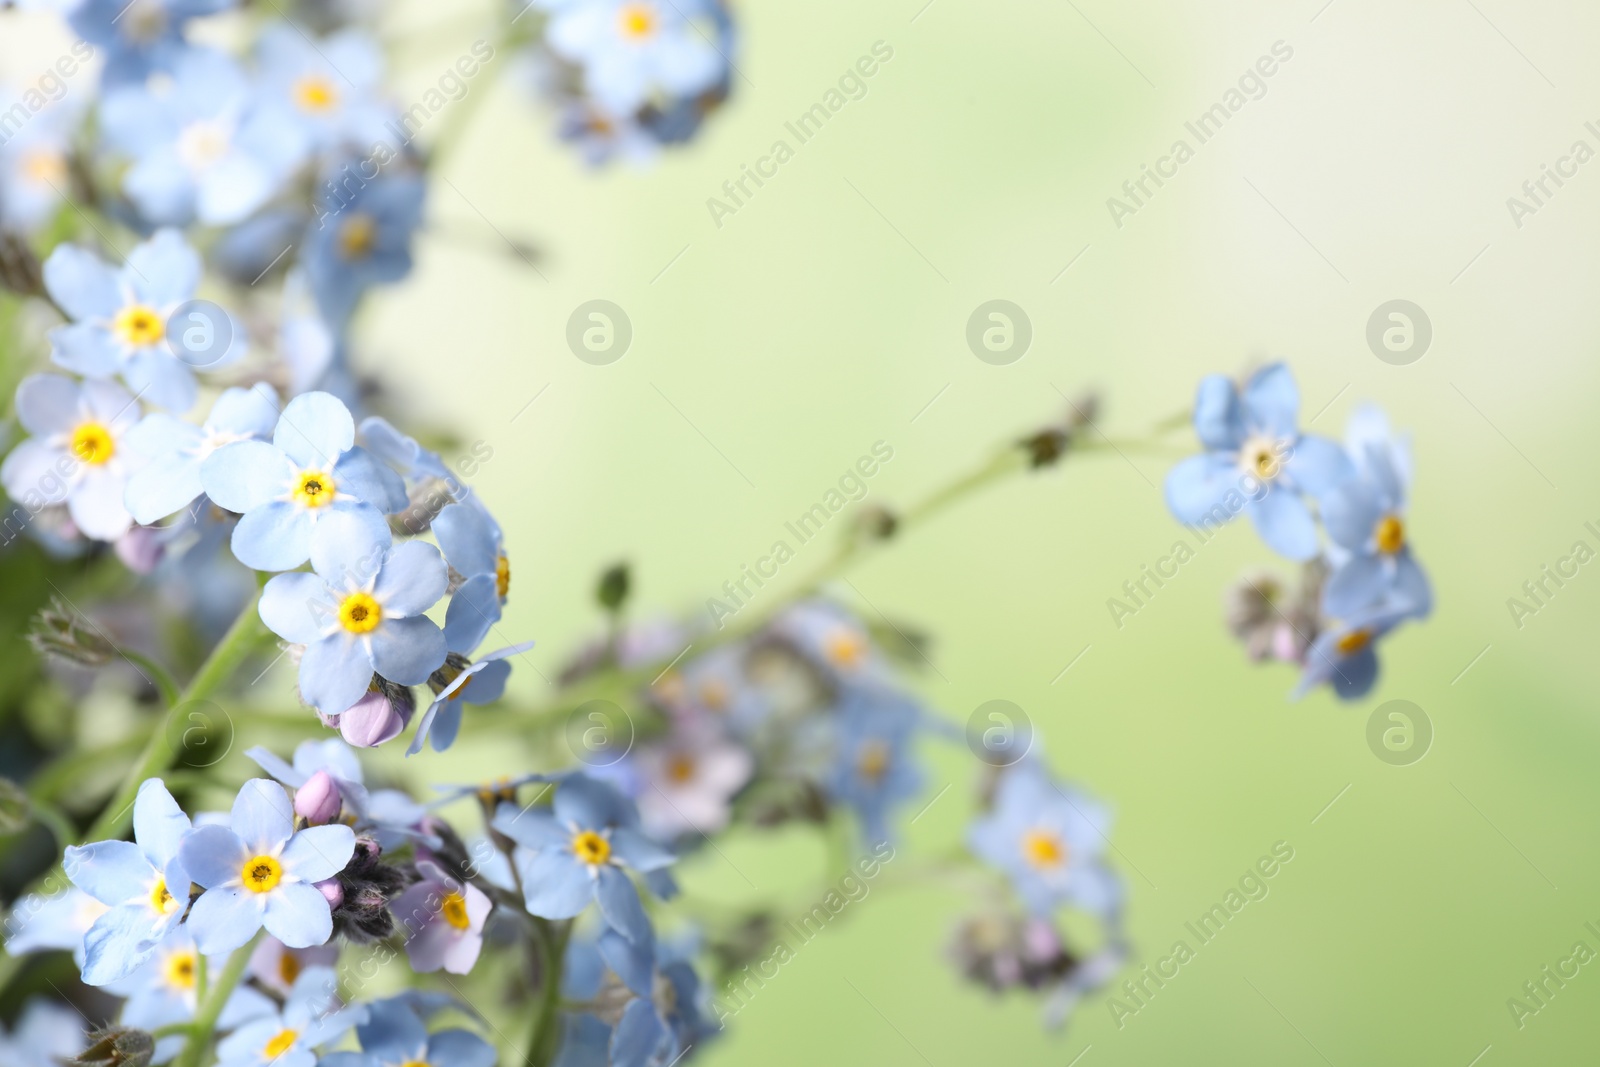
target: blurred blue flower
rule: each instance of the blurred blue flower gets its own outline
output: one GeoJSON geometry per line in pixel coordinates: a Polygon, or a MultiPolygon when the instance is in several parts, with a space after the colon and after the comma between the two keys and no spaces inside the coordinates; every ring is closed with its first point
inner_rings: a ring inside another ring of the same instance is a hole
{"type": "MultiPolygon", "coordinates": [[[[435,673],[432,682],[443,683],[420,721],[407,755],[417,754],[430,738],[435,751],[444,751],[450,747],[459,731],[464,704],[485,705],[498,701],[503,694],[511,669],[508,657],[525,652],[533,647],[534,642],[525,642],[486,653],[474,661],[466,662],[465,657],[452,654],[435,673]]],[[[445,632],[448,641],[448,623],[445,632]]]]}
{"type": "Polygon", "coordinates": [[[911,748],[922,714],[912,702],[895,693],[864,688],[847,689],[837,710],[837,754],[825,784],[834,799],[849,805],[856,811],[869,844],[888,841],[892,836],[888,823],[889,809],[914,798],[921,789],[923,778],[912,757],[911,748]]]}
{"type": "MultiPolygon", "coordinates": [[[[52,359],[57,365],[90,378],[119,376],[144,401],[181,413],[192,408],[198,392],[191,367],[174,353],[167,340],[168,319],[175,310],[194,296],[202,273],[202,260],[177,230],[163,229],[130,253],[123,268],[116,270],[91,252],[71,244],[60,244],[43,265],[44,282],[51,297],[73,321],[51,331],[52,359]]],[[[244,330],[235,328],[230,349],[206,366],[216,368],[244,355],[244,330]]]]}
{"type": "Polygon", "coordinates": [[[313,1050],[332,1043],[366,1020],[369,1011],[363,1006],[340,1008],[336,992],[337,979],[332,968],[312,967],[302,972],[295,981],[281,1011],[244,1024],[220,1042],[217,1048],[218,1067],[314,1067],[320,1061],[313,1050]]]}
{"type": "Polygon", "coordinates": [[[284,138],[301,155],[325,156],[347,147],[365,156],[378,144],[392,140],[384,124],[394,111],[379,100],[383,70],[382,51],[367,33],[351,28],[316,41],[297,26],[278,22],[261,33],[256,49],[263,112],[271,116],[275,129],[287,131],[284,138]]]}
{"type": "Polygon", "coordinates": [[[1216,374],[1201,380],[1192,417],[1197,435],[1209,451],[1181,462],[1167,476],[1164,493],[1170,510],[1181,523],[1217,526],[1246,510],[1266,544],[1289,559],[1308,560],[1319,552],[1316,526],[1304,497],[1320,499],[1354,474],[1349,458],[1333,441],[1300,433],[1296,426],[1300,395],[1287,366],[1277,362],[1254,373],[1241,389],[1229,378],[1216,374]]]}
{"type": "MultiPolygon", "coordinates": [[[[108,992],[126,998],[119,1020],[121,1025],[150,1031],[192,1021],[198,1004],[199,954],[193,939],[180,927],[167,936],[151,959],[127,977],[107,986],[108,992]]],[[[261,992],[247,986],[240,986],[231,993],[218,1020],[218,1030],[226,1031],[253,1019],[276,1013],[276,1004],[261,992]]],[[[184,1035],[174,1034],[157,1039],[152,1063],[166,1063],[184,1047],[184,1035]]],[[[213,973],[225,964],[225,955],[207,959],[213,973]]]]}
{"type": "Polygon", "coordinates": [[[135,521],[147,526],[188,507],[204,492],[200,473],[203,462],[218,449],[233,442],[265,437],[278,422],[278,399],[264,382],[249,388],[230,387],[218,397],[203,425],[197,426],[161,412],[149,414],[127,433],[128,444],[147,462],[128,479],[124,500],[135,521]]]}
{"type": "Polygon", "coordinates": [[[1323,500],[1322,517],[1330,538],[1345,554],[1327,582],[1323,598],[1323,611],[1333,618],[1348,619],[1385,610],[1409,610],[1416,618],[1426,617],[1431,612],[1432,594],[1428,579],[1411,552],[1407,528],[1406,505],[1410,476],[1409,450],[1390,436],[1386,418],[1376,408],[1366,407],[1356,413],[1346,442],[1358,473],[1323,500]]]}
{"type": "Polygon", "coordinates": [[[78,1055],[85,1048],[87,1027],[84,1017],[72,1007],[34,997],[25,1004],[11,1033],[7,1035],[0,1029],[0,1063],[10,1067],[56,1067],[78,1055]]]}
{"type": "Polygon", "coordinates": [[[623,868],[645,873],[662,870],[675,861],[675,856],[623,822],[637,823],[631,804],[609,786],[579,773],[564,779],[557,788],[551,810],[530,808],[521,810],[503,803],[494,816],[493,827],[517,843],[513,858],[521,875],[527,911],[550,920],[577,917],[591,901],[596,902],[607,924],[635,945],[653,937],[636,889],[623,868]]]}
{"type": "Polygon", "coordinates": [[[234,6],[235,0],[82,0],[69,15],[70,25],[82,38],[106,53],[102,79],[107,86],[141,81],[154,71],[171,71],[188,47],[184,39],[185,24],[193,18],[213,14],[234,6]]]}
{"type": "Polygon", "coordinates": [[[436,548],[414,540],[393,547],[388,531],[374,532],[355,515],[335,513],[319,522],[310,549],[314,572],[281,573],[266,584],[259,610],[268,627],[287,641],[306,646],[300,662],[299,686],[303,699],[326,714],[341,714],[367,693],[373,673],[403,686],[422,684],[446,659],[445,639],[437,625],[423,614],[443,596],[448,584],[447,570],[436,548]]]}
{"type": "Polygon", "coordinates": [[[373,1002],[368,1009],[368,1018],[356,1028],[362,1052],[339,1052],[323,1058],[319,1067],[408,1067],[437,1064],[441,1067],[493,1067],[498,1057],[495,1049],[481,1038],[464,1029],[449,1029],[430,1034],[422,1021],[403,998],[373,1002]]]}
{"type": "Polygon", "coordinates": [[[108,910],[107,906],[75,887],[48,897],[29,894],[16,900],[4,925],[7,935],[3,946],[9,955],[18,956],[42,951],[65,950],[73,953],[81,971],[84,960],[84,939],[90,928],[108,910]]]}
{"type": "Polygon", "coordinates": [[[15,404],[19,422],[32,436],[18,443],[0,466],[0,481],[9,497],[35,515],[45,507],[64,503],[76,527],[87,537],[112,542],[127,532],[133,519],[123,502],[129,473],[137,468],[141,459],[128,442],[140,414],[136,400],[115,383],[92,380],[80,383],[61,375],[39,374],[26,377],[17,389],[15,404]]]}
{"type": "Polygon", "coordinates": [[[296,832],[293,808],[281,785],[267,779],[250,779],[243,785],[234,802],[229,825],[202,825],[186,836],[180,856],[190,877],[204,889],[191,908],[186,925],[201,951],[210,954],[229,951],[246,943],[263,927],[289,947],[300,948],[326,943],[332,933],[331,905],[314,883],[332,878],[346,866],[355,851],[355,834],[344,825],[315,826],[296,832]]]}
{"type": "Polygon", "coordinates": [[[295,149],[297,131],[267,110],[252,107],[253,91],[244,74],[228,56],[214,50],[197,48],[187,51],[175,62],[170,79],[130,85],[108,91],[102,104],[101,127],[110,146],[134,161],[122,178],[122,187],[146,221],[156,225],[185,225],[196,219],[210,226],[238,223],[259,209],[281,188],[302,154],[295,149]]]}
{"type": "Polygon", "coordinates": [[[425,186],[421,178],[410,174],[394,174],[363,183],[345,200],[338,198],[319,203],[317,217],[310,225],[301,252],[303,263],[324,316],[337,333],[342,332],[362,295],[374,285],[392,283],[406,276],[412,268],[411,236],[421,222],[425,186]]]}
{"type": "Polygon", "coordinates": [[[1377,644],[1397,627],[1415,615],[1415,608],[1408,604],[1396,607],[1383,608],[1335,622],[1318,635],[1307,651],[1300,679],[1291,697],[1298,700],[1317,685],[1328,684],[1340,700],[1354,700],[1365,696],[1375,685],[1379,672],[1379,662],[1376,651],[1377,644]]]}
{"type": "Polygon", "coordinates": [[[347,518],[366,532],[354,535],[364,541],[389,538],[384,514],[404,506],[403,488],[393,473],[354,444],[354,421],[342,402],[326,393],[313,392],[296,397],[284,408],[270,443],[251,440],[227,444],[210,455],[201,466],[201,482],[209,498],[222,508],[243,514],[231,538],[234,555],[243,563],[257,570],[286,570],[303,564],[311,555],[314,528],[336,516],[347,518]]]}
{"type": "Polygon", "coordinates": [[[649,103],[695,96],[715,85],[726,73],[726,63],[702,28],[697,26],[675,5],[654,0],[587,0],[563,5],[551,18],[545,39],[556,54],[583,68],[585,90],[602,109],[615,116],[631,116],[649,103]]]}
{"type": "Polygon", "coordinates": [[[1000,780],[992,810],[974,822],[968,832],[968,847],[975,855],[1008,875],[1024,903],[1037,915],[1048,916],[1061,906],[1071,905],[1102,917],[1113,916],[1120,906],[1120,886],[1104,861],[1110,817],[1101,805],[1084,794],[1058,785],[1041,765],[1030,759],[1007,770],[1000,780]]]}
{"type": "Polygon", "coordinates": [[[10,134],[0,145],[0,228],[23,234],[33,234],[43,227],[63,203],[71,188],[69,164],[73,136],[84,111],[77,99],[63,99],[51,103],[17,128],[8,122],[4,130],[10,134]]]}
{"type": "Polygon", "coordinates": [[[93,923],[85,939],[85,964],[81,975],[86,984],[103,985],[125,977],[149,958],[166,935],[183,920],[192,878],[181,858],[181,844],[192,825],[158,778],[141,783],[134,806],[134,842],[104,841],[66,848],[63,866],[73,883],[110,909],[93,923]]]}
{"type": "Polygon", "coordinates": [[[633,996],[619,1007],[608,1004],[604,1019],[587,1011],[568,1016],[563,1048],[556,1062],[559,1067],[648,1067],[676,1063],[688,1050],[713,1036],[720,1028],[707,1015],[702,984],[682,952],[666,944],[637,961],[643,968],[635,972],[633,961],[619,968],[616,954],[608,950],[607,942],[619,936],[607,929],[598,940],[578,936],[569,943],[563,977],[563,994],[567,999],[581,1002],[614,1001],[605,973],[608,966],[633,996]]]}

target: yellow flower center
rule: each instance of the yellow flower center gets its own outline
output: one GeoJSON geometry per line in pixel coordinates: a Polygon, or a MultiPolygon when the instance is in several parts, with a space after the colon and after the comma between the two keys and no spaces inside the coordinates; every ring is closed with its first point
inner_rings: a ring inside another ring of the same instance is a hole
{"type": "Polygon", "coordinates": [[[269,892],[280,883],[283,875],[282,865],[274,856],[258,855],[247,860],[241,868],[241,878],[244,888],[257,894],[269,892]]]}
{"type": "Polygon", "coordinates": [[[497,557],[495,573],[498,597],[504,601],[508,594],[511,575],[509,560],[506,555],[502,554],[497,557]]]}
{"type": "Polygon", "coordinates": [[[33,181],[55,186],[63,184],[69,178],[65,159],[60,153],[42,149],[38,149],[25,156],[22,165],[22,172],[33,181]]]}
{"type": "Polygon", "coordinates": [[[1023,855],[1030,865],[1040,870],[1050,869],[1060,867],[1066,860],[1067,850],[1059,835],[1051,831],[1039,829],[1033,829],[1024,834],[1022,845],[1023,855]]]}
{"type": "Polygon", "coordinates": [[[327,472],[316,470],[303,470],[297,477],[295,487],[292,492],[292,498],[296,503],[309,508],[320,508],[332,502],[336,496],[336,483],[327,472]]]}
{"type": "Polygon", "coordinates": [[[178,908],[180,903],[169,890],[164,879],[158,879],[152,887],[149,898],[150,905],[154,910],[163,915],[171,914],[178,908]]]}
{"type": "Polygon", "coordinates": [[[700,687],[700,699],[706,708],[714,712],[721,712],[727,710],[731,695],[729,686],[723,680],[714,678],[706,681],[700,687]]]}
{"type": "Polygon", "coordinates": [[[678,753],[669,758],[665,768],[668,779],[673,783],[682,784],[691,780],[694,776],[696,768],[694,759],[686,753],[678,753]]]}
{"type": "Polygon", "coordinates": [[[453,892],[445,896],[440,906],[440,914],[447,923],[456,930],[465,930],[469,928],[470,922],[465,899],[461,894],[453,892]]]}
{"type": "Polygon", "coordinates": [[[280,980],[287,986],[292,986],[301,973],[302,967],[299,958],[291,951],[286,948],[280,956],[278,963],[278,972],[280,980]]]}
{"type": "Polygon", "coordinates": [[[1405,546],[1405,530],[1403,521],[1395,515],[1383,516],[1376,525],[1374,535],[1379,552],[1392,555],[1397,553],[1405,546]]]}
{"type": "Polygon", "coordinates": [[[196,985],[196,954],[192,951],[178,951],[166,956],[163,967],[163,972],[166,983],[169,987],[185,991],[194,989],[196,985]]]}
{"type": "Polygon", "coordinates": [[[593,866],[605,864],[609,860],[612,848],[606,838],[594,831],[581,831],[573,837],[572,848],[575,855],[584,862],[593,866]]]}
{"type": "Polygon", "coordinates": [[[373,250],[377,235],[376,221],[369,215],[361,213],[355,213],[340,226],[337,242],[340,252],[345,259],[365,259],[373,250]]]}
{"type": "Polygon", "coordinates": [[[313,114],[325,113],[336,106],[339,96],[336,88],[330,79],[321,75],[314,74],[301,77],[294,84],[291,91],[295,103],[303,111],[313,114]]]}
{"type": "Polygon", "coordinates": [[[833,632],[825,642],[825,656],[838,667],[848,669],[858,666],[865,657],[866,649],[866,642],[861,636],[852,630],[842,628],[833,632]]]}
{"type": "Polygon", "coordinates": [[[431,1067],[431,1065],[425,1061],[410,1060],[402,1064],[401,1067],[431,1067]]]}
{"type": "Polygon", "coordinates": [[[618,14],[620,29],[623,36],[633,40],[644,40],[654,35],[659,25],[659,18],[653,5],[646,3],[630,3],[622,6],[618,14]]]}
{"type": "Polygon", "coordinates": [[[888,745],[880,740],[872,740],[863,745],[858,753],[857,766],[860,774],[869,781],[876,782],[882,778],[888,769],[890,762],[890,750],[888,745]]]}
{"type": "Polygon", "coordinates": [[[101,423],[92,421],[79,424],[72,432],[69,445],[70,452],[78,459],[87,464],[97,466],[108,462],[116,452],[115,444],[109,430],[101,423]]]}
{"type": "Polygon", "coordinates": [[[124,343],[132,347],[147,347],[158,343],[165,337],[165,327],[162,318],[154,308],[143,304],[133,304],[120,309],[112,320],[112,332],[124,343]]]}
{"type": "Polygon", "coordinates": [[[1348,656],[1361,651],[1369,645],[1373,636],[1370,630],[1362,629],[1357,629],[1341,637],[1337,642],[1336,646],[1339,653],[1348,656]]]}
{"type": "Polygon", "coordinates": [[[341,604],[339,610],[339,620],[342,627],[349,632],[359,634],[369,633],[378,627],[382,619],[383,612],[381,607],[372,596],[363,592],[356,592],[346,597],[341,604]]]}
{"type": "Polygon", "coordinates": [[[299,1031],[287,1028],[282,1030],[267,1042],[262,1051],[263,1057],[269,1060],[275,1059],[293,1047],[299,1036],[299,1031]]]}

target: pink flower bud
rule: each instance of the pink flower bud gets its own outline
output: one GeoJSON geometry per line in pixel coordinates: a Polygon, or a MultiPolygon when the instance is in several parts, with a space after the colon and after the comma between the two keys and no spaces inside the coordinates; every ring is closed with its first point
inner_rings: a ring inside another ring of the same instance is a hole
{"type": "Polygon", "coordinates": [[[161,561],[165,553],[165,546],[161,532],[153,528],[135,525],[115,542],[114,549],[117,556],[129,569],[138,574],[149,575],[161,561]]]}
{"type": "Polygon", "coordinates": [[[313,825],[322,825],[338,820],[343,802],[338,787],[327,771],[319,770],[302,786],[296,790],[294,800],[294,812],[313,825]]]}
{"type": "Polygon", "coordinates": [[[404,714],[384,692],[374,690],[368,692],[354,705],[340,714],[338,724],[340,732],[345,741],[356,747],[374,747],[394,738],[404,730],[409,719],[409,714],[404,714]]]}
{"type": "Polygon", "coordinates": [[[331,909],[338,909],[344,902],[344,890],[337,878],[331,878],[314,884],[327,901],[331,909]]]}

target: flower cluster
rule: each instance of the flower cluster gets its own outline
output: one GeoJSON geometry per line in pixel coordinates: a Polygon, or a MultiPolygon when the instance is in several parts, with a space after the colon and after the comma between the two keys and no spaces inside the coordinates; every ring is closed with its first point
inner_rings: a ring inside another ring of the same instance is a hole
{"type": "Polygon", "coordinates": [[[1375,644],[1407,621],[1427,618],[1432,608],[1431,585],[1410,547],[1407,506],[1413,469],[1409,439],[1395,435],[1382,411],[1365,405],[1351,417],[1343,445],[1298,430],[1299,394],[1290,371],[1281,363],[1259,369],[1241,384],[1217,375],[1201,381],[1193,414],[1194,430],[1208,451],[1179,463],[1168,475],[1165,489],[1168,506],[1179,522],[1211,530],[1246,512],[1264,541],[1282,556],[1305,565],[1299,588],[1292,592],[1274,575],[1247,576],[1230,594],[1229,626],[1255,659],[1274,657],[1302,668],[1296,696],[1325,683],[1343,700],[1359,699],[1372,689],[1379,673],[1375,644]]]}

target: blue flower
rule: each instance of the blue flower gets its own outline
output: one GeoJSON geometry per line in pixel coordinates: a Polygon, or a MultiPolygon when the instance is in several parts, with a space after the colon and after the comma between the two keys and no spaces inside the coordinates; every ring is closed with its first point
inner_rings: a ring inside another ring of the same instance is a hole
{"type": "Polygon", "coordinates": [[[837,605],[824,601],[809,601],[796,604],[782,612],[772,623],[772,630],[789,641],[810,661],[838,683],[848,685],[871,681],[888,681],[892,675],[882,654],[873,646],[866,628],[856,619],[837,605]]]}
{"type": "Polygon", "coordinates": [[[715,85],[726,73],[726,62],[708,38],[676,5],[652,0],[589,0],[564,6],[551,18],[545,39],[557,55],[583,67],[584,88],[600,107],[614,116],[627,116],[660,99],[693,97],[715,85]]]}
{"type": "Polygon", "coordinates": [[[1307,651],[1300,679],[1291,697],[1297,700],[1319,684],[1328,684],[1340,700],[1356,700],[1370,692],[1378,678],[1379,666],[1375,645],[1394,629],[1415,615],[1415,609],[1407,603],[1397,607],[1383,608],[1334,623],[1317,636],[1307,651]]]}
{"type": "Polygon", "coordinates": [[[44,227],[72,188],[68,165],[74,131],[84,111],[76,100],[60,100],[39,111],[0,145],[0,225],[13,232],[32,234],[44,227]]]}
{"type": "Polygon", "coordinates": [[[622,963],[608,947],[608,939],[620,940],[614,931],[606,930],[597,941],[577,937],[569,943],[563,977],[563,993],[568,999],[582,1001],[614,1000],[616,996],[608,991],[605,970],[609,967],[633,996],[618,1011],[608,1007],[605,1020],[589,1012],[569,1016],[564,1046],[556,1063],[561,1067],[648,1067],[676,1063],[686,1051],[714,1035],[719,1028],[705,1013],[703,987],[688,960],[668,945],[637,960],[622,963]]]}
{"type": "Polygon", "coordinates": [[[413,1009],[400,997],[370,1004],[367,1020],[356,1028],[362,1052],[341,1052],[322,1058],[319,1067],[416,1067],[421,1064],[441,1067],[493,1067],[497,1058],[496,1050],[481,1038],[464,1029],[448,1029],[431,1034],[413,1009]]]}
{"type": "Polygon", "coordinates": [[[325,943],[332,934],[331,905],[314,883],[330,879],[343,870],[355,851],[355,836],[350,827],[339,825],[318,826],[295,832],[292,806],[281,785],[266,779],[251,779],[244,784],[234,801],[229,825],[204,825],[193,830],[183,843],[180,857],[191,878],[205,889],[192,905],[186,924],[202,953],[228,952],[246,943],[262,927],[289,947],[302,948],[325,943]]]}
{"type": "MultiPolygon", "coordinates": [[[[502,697],[511,669],[506,657],[523,653],[533,647],[533,642],[525,642],[486,653],[475,661],[467,662],[464,657],[452,654],[434,676],[434,684],[443,683],[419,724],[407,755],[417,754],[430,737],[435,751],[445,751],[453,743],[460,726],[464,704],[481,705],[493,703],[502,697]]],[[[445,633],[448,640],[448,624],[445,633]]]]}
{"type": "Polygon", "coordinates": [[[86,1025],[83,1015],[73,1008],[35,997],[27,1002],[10,1036],[0,1031],[0,1062],[9,1067],[55,1067],[77,1056],[86,1046],[86,1025]]]}
{"type": "MultiPolygon", "coordinates": [[[[143,401],[184,413],[195,403],[197,389],[190,365],[179,359],[167,342],[168,318],[195,294],[202,272],[201,258],[176,230],[163,229],[130,253],[122,270],[115,269],[89,251],[70,244],[59,245],[43,265],[44,282],[51,297],[73,321],[50,332],[53,363],[89,378],[107,378],[118,375],[143,401]]],[[[230,349],[208,366],[217,367],[244,354],[243,330],[235,328],[230,349]]]]}
{"type": "Polygon", "coordinates": [[[510,583],[511,573],[500,528],[482,509],[468,504],[453,504],[444,508],[433,521],[432,530],[450,567],[465,579],[454,593],[446,615],[445,632],[450,651],[466,654],[478,646],[501,618],[510,583]]]}
{"type": "Polygon", "coordinates": [[[64,503],[75,525],[86,537],[113,542],[128,531],[132,518],[124,502],[127,478],[142,460],[128,440],[140,414],[136,400],[114,383],[97,381],[77,382],[62,375],[40,374],[25,378],[16,391],[16,413],[23,427],[34,436],[19,442],[0,466],[0,481],[9,497],[35,515],[45,507],[64,503]]]}
{"type": "Polygon", "coordinates": [[[4,924],[6,930],[5,951],[13,956],[53,950],[71,950],[81,971],[84,961],[84,939],[90,928],[108,910],[107,906],[79,889],[74,888],[46,897],[29,894],[17,900],[4,924]]]}
{"type": "Polygon", "coordinates": [[[252,89],[233,60],[213,49],[192,49],[175,61],[171,81],[157,89],[143,83],[110,90],[102,103],[101,127],[113,148],[134,160],[122,178],[122,187],[146,221],[158,225],[185,225],[196,219],[211,226],[241,222],[268,201],[284,183],[300,156],[294,148],[296,131],[262,109],[251,109],[252,89]]]}
{"type": "Polygon", "coordinates": [[[1087,796],[1056,784],[1045,769],[1030,759],[1006,771],[1000,782],[992,811],[975,821],[968,832],[968,847],[977,856],[1009,876],[1023,902],[1037,915],[1047,916],[1063,905],[1071,905],[1102,917],[1114,915],[1120,905],[1120,887],[1103,861],[1110,818],[1102,806],[1087,796]]]}
{"type": "Polygon", "coordinates": [[[1201,380],[1193,417],[1196,434],[1210,451],[1180,462],[1166,478],[1165,493],[1169,508],[1180,523],[1218,525],[1247,510],[1264,542],[1291,560],[1308,560],[1319,552],[1316,526],[1304,497],[1321,498],[1354,474],[1349,459],[1335,443],[1297,431],[1298,392],[1289,369],[1278,362],[1255,372],[1240,390],[1232,380],[1216,374],[1201,380]]]}
{"type": "Polygon", "coordinates": [[[83,982],[100,986],[124,977],[150,958],[161,941],[182,921],[192,879],[181,857],[181,844],[192,825],[159,779],[147,779],[139,788],[134,807],[134,842],[106,841],[67,848],[63,866],[73,883],[109,908],[86,934],[83,982]]]}
{"type": "MultiPolygon", "coordinates": [[[[109,992],[127,998],[120,1017],[121,1025],[150,1031],[192,1020],[197,1009],[198,996],[199,954],[192,938],[180,928],[167,937],[150,960],[129,976],[107,987],[109,992]]],[[[219,1030],[229,1030],[250,1020],[275,1013],[277,1005],[265,995],[247,986],[235,988],[225,1005],[217,1024],[219,1030]]],[[[173,1058],[185,1043],[183,1035],[170,1035],[157,1040],[153,1062],[162,1064],[173,1058]]],[[[208,964],[214,971],[225,964],[225,956],[208,958],[208,964]]]]}
{"type": "Polygon", "coordinates": [[[1428,579],[1412,553],[1407,535],[1406,500],[1409,488],[1410,467],[1408,449],[1390,437],[1386,418],[1374,408],[1363,408],[1353,419],[1348,443],[1358,474],[1325,498],[1321,515],[1331,540],[1348,555],[1328,579],[1323,599],[1323,611],[1334,618],[1347,619],[1384,610],[1409,610],[1418,618],[1428,616],[1433,600],[1428,579]]]}
{"type": "Polygon", "coordinates": [[[849,804],[857,812],[869,844],[889,840],[888,813],[892,806],[914,798],[920,790],[923,776],[911,757],[910,747],[922,714],[909,700],[891,693],[854,689],[847,691],[837,711],[838,746],[835,761],[827,780],[827,788],[835,800],[849,804]]]}
{"type": "Polygon", "coordinates": [[[403,686],[421,684],[446,660],[445,638],[437,625],[423,614],[443,596],[448,584],[447,570],[436,548],[414,540],[393,547],[387,530],[373,531],[357,515],[336,513],[320,520],[309,551],[315,573],[296,572],[275,576],[263,590],[259,613],[270,629],[289,642],[306,646],[300,662],[299,686],[304,700],[329,715],[346,711],[366,693],[374,673],[403,686]]]}
{"type": "Polygon", "coordinates": [[[597,903],[606,923],[633,944],[645,943],[653,935],[637,891],[624,868],[644,873],[659,871],[676,861],[674,856],[632,828],[638,819],[630,804],[609,786],[581,774],[573,774],[558,785],[551,810],[522,809],[502,803],[494,818],[493,827],[518,843],[513,857],[522,879],[526,909],[532,914],[553,920],[578,916],[592,901],[597,903]]]}
{"type": "Polygon", "coordinates": [[[409,174],[395,174],[364,183],[348,199],[318,204],[318,214],[303,242],[302,261],[325,318],[339,332],[345,327],[361,296],[374,285],[397,282],[412,270],[411,237],[420,223],[426,186],[419,177],[409,174]]]}
{"type": "Polygon", "coordinates": [[[183,35],[186,23],[192,18],[217,13],[234,5],[233,0],[84,0],[72,12],[69,18],[72,28],[89,43],[105,51],[104,83],[109,86],[141,81],[153,71],[170,71],[187,48],[183,35]]]}
{"type": "Polygon", "coordinates": [[[222,446],[238,441],[263,437],[273,429],[278,417],[278,402],[270,387],[261,382],[248,389],[235,387],[225,390],[216,400],[208,417],[200,427],[161,412],[149,414],[128,432],[128,442],[147,462],[129,478],[124,500],[135,521],[147,526],[188,507],[204,492],[200,470],[205,459],[222,446]]]}
{"type": "Polygon", "coordinates": [[[332,1043],[367,1019],[366,1007],[340,1008],[336,992],[337,981],[332,968],[312,967],[304,970],[295,981],[281,1011],[245,1024],[219,1043],[217,1050],[218,1067],[315,1067],[319,1059],[312,1050],[332,1043]]]}
{"type": "Polygon", "coordinates": [[[348,517],[359,530],[352,534],[364,542],[390,537],[383,514],[404,507],[404,491],[391,471],[354,445],[354,421],[345,405],[327,393],[314,392],[295,397],[284,409],[270,443],[255,440],[230,443],[210,455],[201,466],[201,482],[208,496],[219,506],[243,515],[231,539],[235,556],[244,564],[257,570],[287,570],[302,565],[311,555],[314,528],[336,516],[348,517]]]}
{"type": "Polygon", "coordinates": [[[347,146],[368,154],[375,145],[391,140],[384,124],[393,111],[379,101],[383,62],[381,50],[367,34],[357,30],[342,31],[316,41],[295,25],[276,24],[262,32],[257,45],[257,58],[262,88],[262,110],[272,115],[276,128],[288,130],[287,138],[305,154],[327,155],[347,146]]]}

